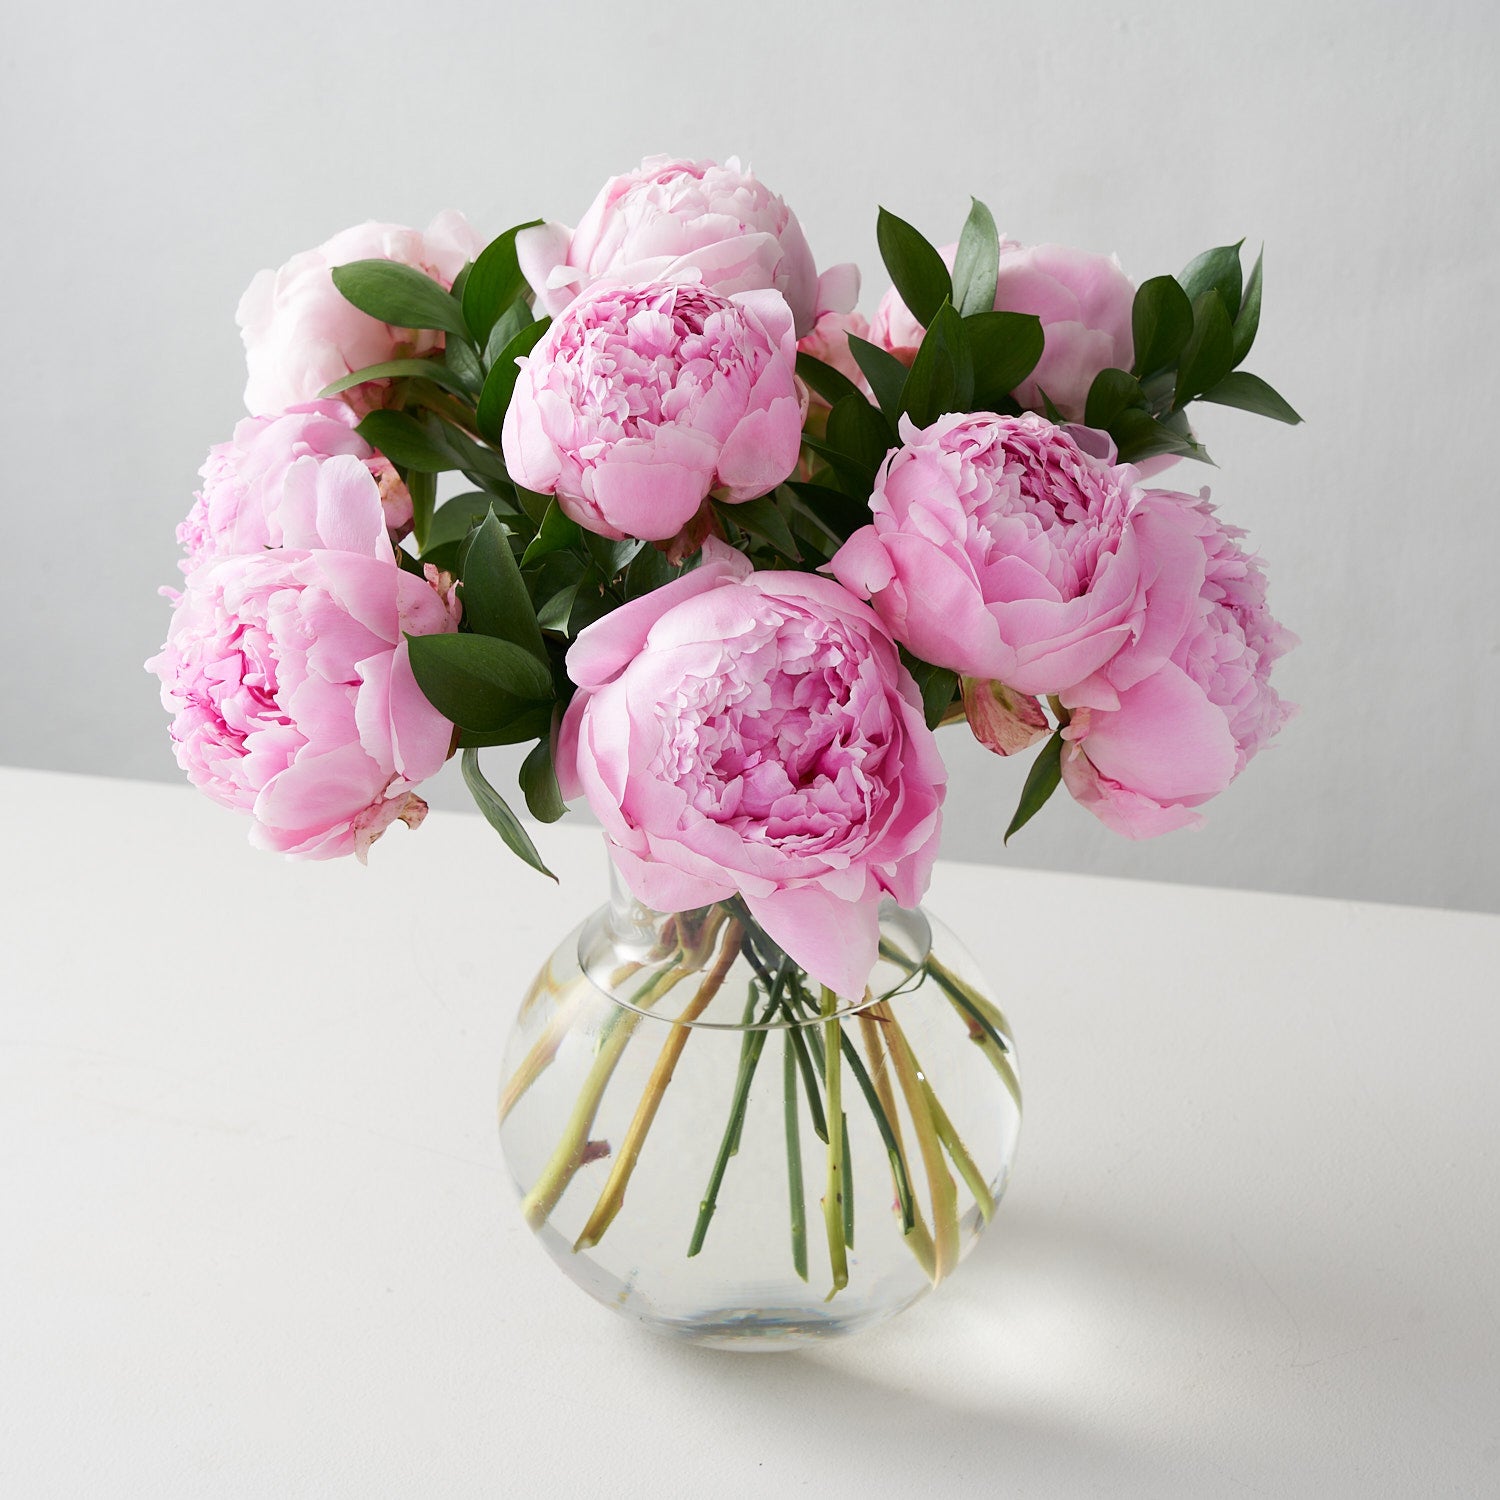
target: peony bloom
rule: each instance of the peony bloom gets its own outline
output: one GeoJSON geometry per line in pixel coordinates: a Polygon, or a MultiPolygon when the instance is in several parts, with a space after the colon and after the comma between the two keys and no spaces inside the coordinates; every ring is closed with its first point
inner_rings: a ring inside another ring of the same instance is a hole
{"type": "Polygon", "coordinates": [[[862,994],[877,955],[879,902],[885,894],[910,907],[922,897],[936,853],[946,775],[915,686],[878,618],[831,580],[794,572],[752,571],[748,559],[712,538],[697,570],[618,609],[580,634],[568,657],[568,671],[579,687],[560,730],[558,769],[564,796],[584,795],[604,826],[613,859],[636,898],[659,910],[681,912],[741,894],[765,930],[816,980],[850,999],[862,994]]]}
{"type": "Polygon", "coordinates": [[[561,509],[586,529],[614,539],[630,536],[655,541],[676,537],[710,494],[735,503],[764,495],[794,471],[800,449],[802,412],[795,372],[795,342],[789,310],[779,293],[760,291],[725,297],[693,282],[656,281],[630,287],[601,282],[582,295],[559,316],[530,355],[525,357],[503,428],[503,454],[512,477],[532,491],[556,495],[561,509]]]}
{"type": "MultiPolygon", "coordinates": [[[[1130,369],[1133,361],[1132,312],[1135,288],[1114,257],[1088,253],[1058,245],[1027,246],[1001,239],[995,309],[1037,315],[1045,331],[1044,351],[1038,365],[1014,394],[1022,407],[1041,411],[1043,390],[1062,415],[1081,422],[1089,387],[1104,368],[1130,369]]],[[[910,364],[925,332],[893,287],[884,296],[871,323],[871,340],[910,364]]],[[[955,244],[940,251],[948,267],[954,265],[955,244]]]]}
{"type": "Polygon", "coordinates": [[[231,441],[213,446],[200,472],[205,482],[177,535],[186,555],[180,564],[185,573],[218,556],[284,546],[281,515],[288,473],[300,458],[319,460],[345,454],[359,459],[378,482],[387,528],[399,538],[412,522],[411,498],[392,465],[354,430],[357,418],[349,406],[339,401],[320,401],[296,406],[278,415],[242,418],[231,441]]]}
{"type": "Polygon", "coordinates": [[[288,470],[281,512],[283,546],[210,560],[187,577],[161,654],[146,665],[160,678],[176,756],[191,782],[219,803],[252,815],[251,842],[304,859],[355,853],[363,860],[368,847],[396,818],[416,827],[427,808],[413,788],[443,766],[454,727],[430,706],[412,676],[405,636],[456,630],[458,605],[433,572],[425,580],[399,568],[387,531],[377,483],[359,457],[300,458],[288,470]]]}
{"type": "MultiPolygon", "coordinates": [[[[357,370],[396,358],[425,355],[444,346],[443,332],[394,328],[362,312],[345,300],[332,282],[331,268],[364,259],[388,259],[413,267],[449,288],[465,263],[478,255],[483,243],[461,213],[446,210],[424,232],[394,224],[370,222],[342,231],[320,246],[296,255],[277,271],[259,271],[241,299],[236,315],[246,349],[249,375],[244,400],[251,414],[269,413],[314,400],[327,385],[357,370]]],[[[379,386],[359,386],[341,397],[361,413],[380,403],[379,386]]]]}
{"type": "Polygon", "coordinates": [[[1063,779],[1073,796],[1115,831],[1136,839],[1203,822],[1195,808],[1223,790],[1296,710],[1281,700],[1268,681],[1274,663],[1297,642],[1271,615],[1266,602],[1266,579],[1259,563],[1239,546],[1240,530],[1222,525],[1205,499],[1153,491],[1142,504],[1138,526],[1144,570],[1152,580],[1146,591],[1146,620],[1142,638],[1089,680],[1062,693],[1073,714],[1064,734],[1063,779]]]}
{"type": "Polygon", "coordinates": [[[920,432],[903,416],[899,429],[903,444],[882,465],[871,500],[872,524],[854,533],[827,566],[830,572],[861,597],[868,597],[895,637],[925,661],[1028,694],[1052,693],[1095,672],[1136,635],[1142,609],[1139,552],[1128,520],[1136,471],[1089,453],[1071,433],[1035,415],[1007,416],[950,414],[920,432]]]}
{"type": "Polygon", "coordinates": [[[555,222],[524,231],[516,238],[520,267],[537,294],[538,307],[554,316],[592,282],[605,278],[619,282],[690,276],[723,295],[769,289],[781,292],[792,309],[798,336],[810,332],[820,312],[851,312],[858,295],[859,277],[854,265],[840,264],[819,276],[799,222],[788,206],[731,157],[724,165],[656,156],[645,159],[638,170],[609,179],[575,231],[555,222]]]}

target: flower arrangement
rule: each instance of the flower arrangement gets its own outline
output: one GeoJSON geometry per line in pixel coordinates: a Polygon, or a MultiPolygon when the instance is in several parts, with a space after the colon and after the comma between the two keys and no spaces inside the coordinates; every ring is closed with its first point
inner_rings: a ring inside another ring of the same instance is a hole
{"type": "MultiPolygon", "coordinates": [[[[255,843],[300,858],[365,854],[393,821],[422,822],[421,784],[455,754],[481,811],[516,855],[548,874],[530,834],[480,768],[485,747],[529,743],[519,788],[532,817],[547,823],[580,798],[597,814],[620,878],[645,906],[679,916],[671,935],[678,969],[691,950],[714,988],[714,953],[746,951],[771,1012],[827,1025],[839,997],[859,1002],[882,955],[880,903],[918,904],[939,846],[946,775],[935,731],[971,732],[1000,759],[1034,752],[1005,840],[1058,789],[1130,839],[1193,825],[1290,715],[1269,678],[1294,639],[1268,612],[1263,568],[1201,493],[1160,486],[1180,460],[1208,460],[1189,420],[1195,400],[1299,420],[1274,389],[1242,368],[1260,322],[1262,271],[1227,245],[1135,286],[1112,257],[1004,239],[979,201],[945,249],[881,209],[877,241],[892,284],[869,323],[854,311],[860,277],[851,265],[818,270],[795,214],[741,165],[654,158],[606,183],[576,229],[534,220],[483,244],[460,214],[444,213],[425,231],[367,223],[256,277],[240,304],[250,415],[207,458],[200,495],[179,530],[185,575],[156,672],[179,764],[209,797],[248,814],[255,843]]],[[[809,1105],[836,1106],[844,1040],[833,1020],[805,1074],[809,1105]]],[[[951,975],[950,996],[979,1043],[1009,1068],[996,1015],[951,975]]],[[[912,1096],[918,1141],[939,1141],[970,1180],[934,1100],[912,1096]]],[[[559,1193],[588,1153],[581,1141],[550,1182],[559,1193]]],[[[832,1131],[830,1202],[849,1163],[832,1131]]],[[[909,1197],[893,1153],[903,1233],[913,1233],[909,1197]]],[[[859,1065],[872,1111],[895,1108],[859,1065]]],[[[903,1079],[899,1029],[884,1041],[903,1079]]]]}

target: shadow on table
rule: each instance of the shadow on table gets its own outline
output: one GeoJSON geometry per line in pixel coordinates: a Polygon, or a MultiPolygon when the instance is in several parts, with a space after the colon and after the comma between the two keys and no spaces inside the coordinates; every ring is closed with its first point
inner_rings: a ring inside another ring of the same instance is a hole
{"type": "Polygon", "coordinates": [[[1190,1471],[1251,1489],[1298,1464],[1304,1482],[1320,1469],[1336,1477],[1326,1445],[1327,1404],[1340,1360],[1399,1357],[1399,1337],[1369,1332],[1401,1326],[1413,1293],[1387,1284],[1361,1286],[1350,1270],[1298,1259],[1292,1246],[1273,1268],[1257,1264],[1236,1238],[1220,1249],[1192,1241],[1191,1228],[1168,1221],[1122,1228],[1058,1214],[1042,1218],[1011,1207],[974,1251],[949,1287],[892,1323],[843,1344],[757,1358],[671,1345],[663,1357],[693,1379],[730,1390],[739,1413],[787,1442],[844,1452],[866,1473],[873,1454],[889,1462],[891,1476],[934,1478],[959,1457],[965,1471],[979,1453],[992,1452],[996,1478],[1016,1464],[1029,1473],[1133,1475],[1140,1483],[1190,1471]]]}

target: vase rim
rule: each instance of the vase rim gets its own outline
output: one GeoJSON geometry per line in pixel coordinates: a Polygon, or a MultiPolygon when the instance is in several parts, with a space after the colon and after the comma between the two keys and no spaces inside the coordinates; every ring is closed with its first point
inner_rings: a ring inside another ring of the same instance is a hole
{"type": "MultiPolygon", "coordinates": [[[[617,884],[612,901],[594,913],[578,930],[578,965],[602,999],[645,1018],[669,1025],[742,1033],[802,1030],[829,1019],[849,1017],[899,997],[919,983],[931,953],[931,927],[923,910],[902,908],[888,897],[880,906],[881,954],[875,973],[883,978],[858,997],[841,997],[830,1012],[793,1017],[723,1019],[723,1006],[714,1014],[719,997],[701,1014],[686,1015],[680,1005],[671,1010],[632,999],[649,993],[652,986],[677,966],[677,954],[663,955],[661,937],[663,924],[690,913],[659,913],[640,904],[617,884]]],[[[669,994],[681,987],[688,991],[687,1008],[692,1009],[692,977],[710,972],[718,928],[705,953],[695,956],[668,989],[669,994]]],[[[816,995],[822,987],[811,985],[816,995]]]]}

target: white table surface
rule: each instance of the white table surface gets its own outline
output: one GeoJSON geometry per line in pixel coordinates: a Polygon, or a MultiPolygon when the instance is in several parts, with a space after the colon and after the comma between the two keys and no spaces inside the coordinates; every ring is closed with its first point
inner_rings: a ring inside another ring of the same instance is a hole
{"type": "Polygon", "coordinates": [[[239,821],[183,788],[0,770],[0,1496],[978,1496],[1491,1495],[1500,1493],[1500,1226],[1495,1158],[1500,1104],[1500,918],[954,865],[941,866],[929,900],[1001,983],[1024,1065],[1028,1112],[1015,1183],[986,1239],[943,1292],[879,1330],[817,1351],[754,1358],[673,1345],[610,1315],[564,1281],[521,1224],[497,1150],[494,1104],[500,1048],[524,978],[605,888],[597,833],[563,826],[539,833],[561,890],[519,865],[478,818],[435,814],[417,835],[393,829],[369,864],[288,864],[247,847],[239,821]]]}

